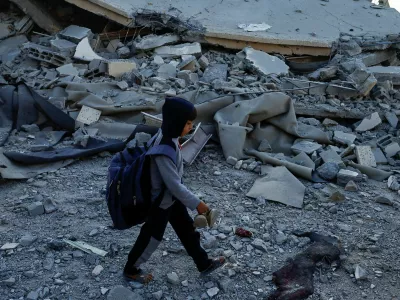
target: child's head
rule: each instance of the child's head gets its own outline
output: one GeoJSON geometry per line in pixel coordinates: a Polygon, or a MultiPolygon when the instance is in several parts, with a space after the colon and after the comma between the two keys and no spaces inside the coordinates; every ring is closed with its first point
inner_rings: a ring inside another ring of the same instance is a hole
{"type": "Polygon", "coordinates": [[[197,117],[197,113],[196,109],[193,104],[186,100],[181,98],[175,97],[167,97],[164,105],[162,109],[162,115],[163,119],[162,128],[162,132],[164,136],[172,138],[176,138],[188,134],[192,128],[193,122],[197,117]]]}

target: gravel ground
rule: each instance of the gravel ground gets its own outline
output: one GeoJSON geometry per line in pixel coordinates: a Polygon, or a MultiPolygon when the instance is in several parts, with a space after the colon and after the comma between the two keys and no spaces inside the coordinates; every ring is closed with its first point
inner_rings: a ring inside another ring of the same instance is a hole
{"type": "Polygon", "coordinates": [[[10,181],[0,182],[0,246],[12,242],[21,243],[15,250],[0,251],[0,277],[1,299],[117,299],[110,292],[114,287],[122,285],[132,290],[130,296],[119,299],[263,299],[275,288],[271,280],[272,272],[283,266],[287,259],[306,249],[309,243],[309,238],[298,238],[290,234],[294,230],[312,231],[338,236],[344,250],[340,267],[319,264],[314,275],[315,293],[308,299],[400,299],[400,245],[399,240],[400,222],[397,202],[392,206],[375,203],[376,196],[392,194],[396,202],[399,198],[388,189],[386,183],[370,181],[360,183],[358,192],[349,192],[337,187],[346,197],[345,201],[338,203],[330,202],[321,190],[325,185],[302,182],[307,186],[304,209],[297,209],[270,202],[264,204],[246,197],[246,193],[258,176],[254,173],[235,169],[224,162],[222,152],[217,148],[207,148],[197,159],[196,163],[186,169],[185,181],[190,188],[212,206],[221,210],[221,216],[216,227],[202,231],[203,243],[212,257],[223,254],[229,257],[229,262],[224,268],[206,278],[200,277],[192,261],[186,254],[172,229],[168,227],[164,240],[151,259],[144,267],[155,275],[155,281],[147,286],[127,284],[120,275],[127,255],[139,231],[139,226],[125,231],[116,231],[109,228],[110,220],[104,198],[107,169],[111,156],[107,153],[85,160],[79,161],[64,169],[26,181],[10,181]],[[51,199],[59,209],[53,213],[30,216],[26,208],[30,203],[51,199]],[[109,252],[105,257],[85,253],[62,242],[64,238],[82,241],[109,252]],[[234,227],[242,227],[253,231],[254,235],[252,239],[239,238],[233,234],[234,227]],[[251,245],[255,238],[263,239],[266,252],[256,249],[251,245]],[[359,281],[354,278],[354,272],[357,265],[366,272],[359,281]],[[104,268],[97,276],[92,273],[97,265],[104,268]],[[167,274],[175,272],[178,278],[168,279],[167,274]]]}

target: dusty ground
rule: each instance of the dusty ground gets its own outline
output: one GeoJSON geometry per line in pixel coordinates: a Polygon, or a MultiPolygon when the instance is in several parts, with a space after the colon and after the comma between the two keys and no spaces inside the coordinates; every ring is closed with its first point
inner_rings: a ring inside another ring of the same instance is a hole
{"type": "Polygon", "coordinates": [[[269,202],[263,205],[244,196],[258,175],[249,172],[234,170],[224,162],[222,154],[218,148],[204,151],[193,166],[186,169],[186,183],[208,203],[222,211],[221,221],[215,229],[203,231],[217,236],[217,245],[204,241],[213,257],[231,249],[230,264],[208,278],[200,278],[193,263],[183,250],[172,230],[168,228],[164,241],[145,267],[154,273],[156,280],[147,287],[128,285],[121,277],[121,271],[130,248],[140,228],[123,231],[114,231],[109,228],[110,220],[104,198],[107,167],[111,157],[104,155],[77,162],[67,168],[27,181],[0,182],[0,245],[10,242],[18,242],[23,235],[30,234],[38,238],[29,246],[20,246],[11,253],[0,252],[1,299],[25,299],[31,291],[38,291],[39,299],[107,299],[107,290],[119,284],[132,288],[136,294],[136,299],[154,299],[162,293],[164,299],[208,299],[207,291],[216,286],[221,290],[213,299],[263,299],[274,287],[271,281],[271,273],[284,265],[286,259],[307,248],[308,238],[298,239],[289,233],[293,230],[314,230],[321,233],[335,235],[341,239],[344,249],[342,265],[338,268],[321,264],[314,275],[315,292],[311,299],[400,299],[400,245],[399,241],[400,223],[397,207],[374,203],[375,195],[389,193],[385,184],[371,181],[360,183],[360,192],[345,192],[346,200],[341,203],[330,203],[320,190],[323,185],[306,183],[307,189],[304,209],[300,210],[269,202]],[[33,217],[29,216],[24,206],[35,201],[48,198],[54,200],[59,208],[56,212],[33,217]],[[105,258],[84,253],[60,242],[64,238],[80,240],[110,252],[105,258]],[[250,239],[237,238],[229,228],[238,226],[253,230],[255,238],[264,239],[269,251],[262,252],[253,248],[250,239]],[[367,279],[356,281],[353,274],[357,263],[368,272],[367,279]],[[180,282],[174,286],[167,282],[167,274],[173,271],[178,274],[180,282]],[[91,271],[99,264],[105,269],[96,277],[91,271]],[[239,250],[235,250],[231,243],[244,246],[239,250]],[[215,171],[220,171],[222,175],[215,175],[215,171]],[[277,234],[279,229],[285,235],[277,234]]]}

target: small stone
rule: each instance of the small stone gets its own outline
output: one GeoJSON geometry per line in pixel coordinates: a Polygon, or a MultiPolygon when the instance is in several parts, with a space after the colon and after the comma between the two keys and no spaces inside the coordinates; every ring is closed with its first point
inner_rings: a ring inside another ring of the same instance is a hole
{"type": "Polygon", "coordinates": [[[218,242],[215,236],[209,235],[205,235],[206,239],[204,243],[203,244],[204,248],[207,249],[211,249],[217,247],[218,243],[218,242]]]}
{"type": "Polygon", "coordinates": [[[291,147],[291,149],[295,154],[299,154],[302,152],[307,153],[305,154],[311,155],[313,152],[318,150],[322,148],[322,145],[318,144],[319,143],[312,142],[305,140],[298,142],[291,147]]]}
{"type": "Polygon", "coordinates": [[[43,188],[47,186],[47,182],[45,181],[37,181],[33,182],[32,186],[39,188],[43,188]]]}
{"type": "Polygon", "coordinates": [[[358,265],[357,265],[355,269],[355,274],[354,274],[356,279],[359,280],[361,280],[366,279],[368,274],[367,271],[358,265]]]}
{"type": "Polygon", "coordinates": [[[219,288],[215,287],[208,289],[207,292],[208,296],[211,298],[215,297],[219,292],[219,288]]]}
{"type": "Polygon", "coordinates": [[[348,191],[355,192],[359,190],[358,185],[353,181],[349,181],[345,187],[345,190],[348,191]]]}
{"type": "Polygon", "coordinates": [[[44,203],[44,209],[46,214],[49,214],[55,212],[57,209],[56,205],[55,205],[51,199],[46,199],[44,203]]]}
{"type": "Polygon", "coordinates": [[[188,284],[188,280],[183,281],[181,282],[182,286],[187,287],[188,287],[189,283],[188,284]]]}
{"type": "Polygon", "coordinates": [[[238,161],[237,159],[231,156],[229,156],[226,161],[227,161],[227,163],[233,166],[235,166],[238,161]]]}
{"type": "Polygon", "coordinates": [[[268,249],[265,243],[261,239],[258,238],[254,239],[254,240],[251,245],[255,248],[261,251],[266,252],[268,251],[268,249]]]}
{"type": "Polygon", "coordinates": [[[105,269],[100,265],[98,265],[93,269],[92,274],[92,275],[96,277],[96,276],[100,275],[100,273],[105,269]]]}
{"type": "Polygon", "coordinates": [[[102,295],[105,295],[109,290],[109,289],[102,287],[100,289],[102,295]]]}
{"type": "Polygon", "coordinates": [[[236,170],[240,170],[243,164],[243,160],[240,160],[236,163],[235,168],[236,170]]]}
{"type": "Polygon", "coordinates": [[[1,250],[5,251],[10,250],[12,250],[18,247],[19,245],[19,243],[7,243],[3,245],[0,249],[1,250]]]}
{"type": "Polygon", "coordinates": [[[116,51],[120,58],[129,58],[131,55],[131,50],[127,47],[125,46],[120,48],[116,51]]]}
{"type": "Polygon", "coordinates": [[[125,91],[126,90],[130,87],[129,86],[127,82],[125,81],[121,81],[117,83],[117,85],[120,89],[125,91]]]}
{"type": "Polygon", "coordinates": [[[14,285],[15,285],[16,281],[17,280],[13,277],[11,277],[5,280],[0,281],[0,286],[6,286],[10,287],[14,285]]]}
{"type": "Polygon", "coordinates": [[[232,285],[232,280],[228,278],[224,278],[220,280],[219,279],[218,284],[219,288],[224,292],[228,292],[232,285]]]}
{"type": "Polygon", "coordinates": [[[99,230],[97,229],[93,229],[89,234],[90,238],[91,237],[95,236],[99,234],[99,230]]]}
{"type": "Polygon", "coordinates": [[[356,136],[352,134],[341,132],[343,131],[334,131],[334,135],[333,140],[341,144],[351,146],[349,145],[353,144],[356,138],[356,136]]]}
{"type": "Polygon", "coordinates": [[[317,169],[318,174],[324,179],[329,180],[333,180],[337,175],[340,169],[340,168],[337,162],[329,161],[325,163],[317,169]]]}
{"type": "Polygon", "coordinates": [[[394,201],[390,197],[381,195],[375,198],[375,202],[378,203],[386,205],[392,206],[394,205],[394,201]]]}
{"type": "Polygon", "coordinates": [[[396,177],[396,176],[393,175],[388,178],[388,183],[387,181],[388,188],[394,191],[396,191],[400,189],[400,185],[396,177]]]}
{"type": "Polygon", "coordinates": [[[167,281],[172,284],[177,285],[181,282],[180,281],[178,275],[174,272],[172,272],[167,274],[167,281]]]}
{"type": "Polygon", "coordinates": [[[160,289],[159,291],[152,293],[153,298],[157,300],[161,300],[163,295],[163,291],[161,290],[160,289]]]}
{"type": "Polygon", "coordinates": [[[277,244],[280,245],[284,244],[287,240],[287,236],[281,231],[278,230],[278,232],[275,238],[277,244]]]}
{"type": "Polygon", "coordinates": [[[335,191],[329,198],[331,201],[337,202],[341,202],[345,200],[345,196],[339,191],[335,191]]]}
{"type": "Polygon", "coordinates": [[[38,201],[39,202],[35,202],[29,205],[28,205],[27,209],[31,217],[32,216],[36,216],[44,214],[45,212],[44,208],[43,203],[38,201]]]}
{"type": "Polygon", "coordinates": [[[107,300],[144,300],[144,298],[140,295],[131,291],[131,290],[125,287],[121,286],[115,286],[117,287],[113,287],[109,292],[107,296],[107,300]]]}
{"type": "Polygon", "coordinates": [[[37,237],[30,234],[27,234],[20,238],[19,243],[23,246],[27,247],[33,244],[37,239],[37,237]]]}
{"type": "Polygon", "coordinates": [[[386,112],[385,115],[385,117],[388,122],[392,127],[393,128],[397,128],[398,120],[398,118],[396,114],[392,112],[386,112]]]}
{"type": "Polygon", "coordinates": [[[32,291],[27,295],[26,299],[29,300],[36,300],[40,297],[39,296],[38,292],[34,291],[32,291]]]}
{"type": "Polygon", "coordinates": [[[199,64],[202,69],[204,70],[208,67],[209,63],[209,60],[204,55],[200,57],[198,61],[199,64]]]}
{"type": "Polygon", "coordinates": [[[269,142],[267,141],[269,140],[263,139],[260,143],[259,148],[258,146],[258,151],[263,152],[272,152],[272,148],[269,142]]]}
{"type": "Polygon", "coordinates": [[[329,208],[329,212],[333,214],[337,214],[338,210],[336,206],[333,206],[329,208]]]}
{"type": "Polygon", "coordinates": [[[164,64],[164,61],[162,57],[157,55],[156,55],[153,60],[154,63],[158,65],[160,65],[164,64]]]}

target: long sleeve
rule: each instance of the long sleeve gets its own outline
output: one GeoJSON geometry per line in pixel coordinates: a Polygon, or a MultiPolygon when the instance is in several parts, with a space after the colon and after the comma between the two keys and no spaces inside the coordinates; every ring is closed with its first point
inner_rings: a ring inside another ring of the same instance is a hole
{"type": "Polygon", "coordinates": [[[181,182],[181,178],[178,173],[176,166],[170,158],[161,155],[153,158],[158,168],[164,183],[166,187],[174,197],[183,203],[187,207],[191,210],[195,210],[201,201],[181,182]]]}

